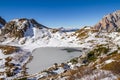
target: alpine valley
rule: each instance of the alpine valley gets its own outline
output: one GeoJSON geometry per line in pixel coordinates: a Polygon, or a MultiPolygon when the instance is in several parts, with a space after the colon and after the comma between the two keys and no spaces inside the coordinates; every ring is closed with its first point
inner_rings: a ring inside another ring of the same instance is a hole
{"type": "Polygon", "coordinates": [[[80,29],[72,28],[51,28],[43,25],[39,23],[34,19],[20,18],[22,19],[14,19],[8,22],[0,16],[0,80],[120,80],[120,12],[119,10],[105,16],[97,23],[93,26],[86,26],[80,29]],[[44,63],[43,69],[42,67],[34,68],[37,72],[33,72],[34,70],[32,72],[31,66],[39,65],[40,62],[41,67],[44,63]],[[43,52],[48,51],[47,54],[43,52]],[[51,50],[56,50],[55,52],[51,50]],[[66,57],[68,56],[72,58],[70,58],[66,57]],[[51,57],[50,59],[47,57],[51,57]],[[60,49],[61,51],[58,50],[60,49]]]}

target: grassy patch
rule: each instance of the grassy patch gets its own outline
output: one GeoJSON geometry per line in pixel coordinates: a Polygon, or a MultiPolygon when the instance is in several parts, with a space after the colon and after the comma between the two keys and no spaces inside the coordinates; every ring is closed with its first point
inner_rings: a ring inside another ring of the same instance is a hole
{"type": "Polygon", "coordinates": [[[59,31],[60,30],[56,29],[52,29],[52,31],[50,32],[55,33],[59,31]]]}
{"type": "Polygon", "coordinates": [[[107,54],[109,52],[109,48],[102,46],[96,46],[98,47],[94,49],[89,52],[88,51],[86,58],[87,56],[87,60],[91,62],[91,61],[95,61],[98,57],[99,56],[103,54],[107,54]]]}
{"type": "Polygon", "coordinates": [[[120,28],[116,31],[119,32],[120,32],[120,28]]]}
{"type": "Polygon", "coordinates": [[[120,74],[120,62],[115,61],[108,64],[106,64],[100,69],[107,70],[108,70],[114,73],[119,74],[120,74]]]}
{"type": "Polygon", "coordinates": [[[16,80],[27,80],[27,78],[22,78],[20,79],[13,79],[16,80]]]}
{"type": "Polygon", "coordinates": [[[78,58],[74,58],[69,61],[73,64],[79,63],[78,62],[78,58]]]}
{"type": "Polygon", "coordinates": [[[97,57],[93,51],[90,51],[87,55],[87,60],[90,61],[94,61],[98,58],[97,57]]]}
{"type": "Polygon", "coordinates": [[[14,52],[19,50],[19,48],[18,47],[5,45],[3,46],[4,45],[0,46],[0,48],[3,52],[5,55],[10,54],[14,52]]]}
{"type": "Polygon", "coordinates": [[[112,52],[108,55],[110,55],[117,54],[118,52],[118,50],[116,50],[112,52]]]}
{"type": "Polygon", "coordinates": [[[75,34],[79,34],[77,36],[77,38],[81,38],[80,39],[88,37],[88,33],[90,31],[83,28],[81,29],[76,31],[75,34]]]}
{"type": "Polygon", "coordinates": [[[115,54],[111,55],[111,57],[112,58],[117,61],[119,61],[120,59],[120,54],[115,54]]]}

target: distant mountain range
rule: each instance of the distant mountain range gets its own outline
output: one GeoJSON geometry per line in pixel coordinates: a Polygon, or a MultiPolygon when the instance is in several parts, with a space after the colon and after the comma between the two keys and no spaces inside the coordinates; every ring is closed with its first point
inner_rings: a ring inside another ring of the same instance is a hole
{"type": "MultiPolygon", "coordinates": [[[[13,19],[12,21],[6,22],[6,20],[1,17],[0,18],[0,27],[2,27],[2,31],[1,29],[2,33],[0,33],[4,35],[9,33],[10,36],[19,37],[19,38],[24,36],[28,33],[25,34],[25,32],[28,30],[26,29],[32,30],[29,28],[34,28],[32,27],[39,29],[44,29],[42,28],[47,29],[53,29],[51,28],[50,28],[39,23],[35,20],[33,19],[22,18],[20,19],[13,19]]],[[[96,26],[93,26],[95,30],[98,30],[99,32],[103,31],[108,32],[119,31],[120,29],[120,10],[116,11],[107,15],[102,18],[102,20],[101,20],[96,24],[94,25],[96,26]]],[[[66,29],[62,27],[63,28],[58,28],[57,30],[59,31],[60,30],[64,32],[71,31],[75,31],[79,29],[66,29]]],[[[34,34],[29,34],[30,36],[34,34]]]]}

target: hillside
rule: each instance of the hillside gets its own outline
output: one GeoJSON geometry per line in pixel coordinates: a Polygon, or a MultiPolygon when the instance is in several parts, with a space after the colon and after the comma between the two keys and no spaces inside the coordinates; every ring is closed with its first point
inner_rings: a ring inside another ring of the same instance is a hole
{"type": "Polygon", "coordinates": [[[50,28],[39,23],[36,21],[37,20],[24,18],[20,19],[14,19],[8,22],[7,22],[2,18],[0,18],[0,70],[0,74],[1,74],[0,78],[4,80],[28,80],[26,79],[35,80],[120,80],[120,70],[119,66],[120,58],[120,34],[119,30],[120,22],[120,11],[116,11],[103,17],[102,20],[92,27],[88,26],[86,26],[78,30],[79,29],[55,28],[50,28]],[[75,50],[67,47],[77,47],[81,49],[81,55],[70,60],[66,62],[59,64],[56,63],[52,66],[40,72],[38,68],[39,73],[33,74],[31,74],[27,73],[26,68],[27,63],[34,59],[34,56],[32,56],[32,52],[37,48],[39,48],[40,47],[65,47],[65,48],[68,52],[72,52],[75,50]]]}

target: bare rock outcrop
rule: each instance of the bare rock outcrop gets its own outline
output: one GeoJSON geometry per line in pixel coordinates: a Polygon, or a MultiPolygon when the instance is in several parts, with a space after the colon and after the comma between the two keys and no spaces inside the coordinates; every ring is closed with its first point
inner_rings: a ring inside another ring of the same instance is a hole
{"type": "Polygon", "coordinates": [[[0,28],[6,24],[5,18],[4,20],[1,16],[0,19],[0,28]]]}
{"type": "Polygon", "coordinates": [[[110,32],[119,31],[120,29],[120,10],[119,10],[117,11],[116,11],[107,15],[106,16],[102,18],[103,19],[99,21],[94,27],[95,29],[101,31],[99,32],[103,31],[106,32],[110,32]]]}

